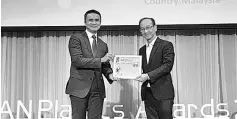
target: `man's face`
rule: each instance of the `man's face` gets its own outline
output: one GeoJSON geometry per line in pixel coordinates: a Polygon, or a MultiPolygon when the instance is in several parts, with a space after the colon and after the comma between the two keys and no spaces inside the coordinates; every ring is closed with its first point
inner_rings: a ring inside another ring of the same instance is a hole
{"type": "Polygon", "coordinates": [[[152,22],[150,19],[145,19],[141,21],[140,26],[140,31],[143,36],[146,40],[150,40],[152,38],[156,35],[157,28],[155,24],[154,26],[152,22]]]}
{"type": "Polygon", "coordinates": [[[87,14],[86,18],[85,25],[88,31],[92,33],[96,33],[99,29],[101,25],[101,19],[99,15],[94,13],[91,13],[87,14]]]}

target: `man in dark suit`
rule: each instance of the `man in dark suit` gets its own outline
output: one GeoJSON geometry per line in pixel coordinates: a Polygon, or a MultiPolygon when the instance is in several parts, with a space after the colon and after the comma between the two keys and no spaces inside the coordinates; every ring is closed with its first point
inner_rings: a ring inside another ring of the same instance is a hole
{"type": "Polygon", "coordinates": [[[172,82],[172,78],[170,73],[172,69],[174,61],[174,57],[175,55],[173,46],[171,42],[163,40],[157,37],[156,33],[157,31],[157,27],[153,18],[143,18],[139,21],[140,31],[143,37],[147,40],[147,44],[142,47],[139,49],[139,53],[142,57],[142,66],[143,74],[137,77],[136,80],[143,82],[141,90],[141,95],[143,102],[144,100],[146,114],[148,119],[173,119],[172,115],[172,111],[174,96],[174,88],[172,82]]]}
{"type": "Polygon", "coordinates": [[[85,25],[86,27],[86,31],[80,34],[75,34],[70,37],[69,44],[69,50],[71,58],[70,78],[67,83],[66,90],[66,94],[69,94],[70,96],[72,111],[72,119],[86,119],[86,112],[88,112],[88,119],[101,119],[102,115],[103,104],[105,96],[105,88],[103,79],[102,74],[106,77],[110,84],[112,83],[114,79],[112,73],[113,73],[109,61],[113,59],[113,55],[108,53],[108,48],[107,44],[97,37],[97,32],[101,25],[101,15],[98,11],[94,10],[90,10],[85,13],[84,18],[85,25]]]}

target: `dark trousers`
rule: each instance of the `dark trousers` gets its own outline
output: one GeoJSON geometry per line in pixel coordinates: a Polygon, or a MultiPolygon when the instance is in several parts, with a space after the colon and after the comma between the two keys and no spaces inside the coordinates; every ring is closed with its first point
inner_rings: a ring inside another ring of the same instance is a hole
{"type": "Polygon", "coordinates": [[[86,111],[88,114],[88,119],[100,119],[102,118],[102,114],[104,98],[100,98],[102,97],[99,95],[98,85],[97,87],[97,81],[95,80],[94,79],[90,90],[86,97],[82,98],[81,98],[74,96],[70,95],[71,104],[72,110],[72,119],[86,119],[86,111]]]}
{"type": "Polygon", "coordinates": [[[146,91],[146,97],[144,101],[146,114],[147,115],[147,119],[173,119],[172,114],[173,103],[173,99],[161,100],[157,100],[153,95],[150,88],[147,88],[146,91]]]}

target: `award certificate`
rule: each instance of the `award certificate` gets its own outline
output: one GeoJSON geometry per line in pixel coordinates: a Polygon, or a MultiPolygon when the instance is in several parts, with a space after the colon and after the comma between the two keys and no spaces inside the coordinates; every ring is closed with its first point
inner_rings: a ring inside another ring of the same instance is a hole
{"type": "Polygon", "coordinates": [[[137,55],[115,55],[113,68],[113,76],[118,78],[125,79],[135,79],[136,77],[141,75],[142,59],[142,57],[137,55]]]}

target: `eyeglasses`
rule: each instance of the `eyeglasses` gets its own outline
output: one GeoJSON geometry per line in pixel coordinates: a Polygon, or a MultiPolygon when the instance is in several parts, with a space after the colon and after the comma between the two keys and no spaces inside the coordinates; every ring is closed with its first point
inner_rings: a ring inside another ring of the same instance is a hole
{"type": "Polygon", "coordinates": [[[140,32],[145,32],[145,30],[150,31],[151,30],[153,26],[148,26],[144,28],[140,28],[140,32]]]}

